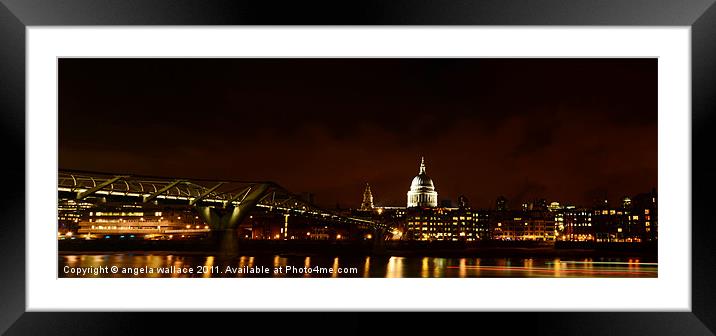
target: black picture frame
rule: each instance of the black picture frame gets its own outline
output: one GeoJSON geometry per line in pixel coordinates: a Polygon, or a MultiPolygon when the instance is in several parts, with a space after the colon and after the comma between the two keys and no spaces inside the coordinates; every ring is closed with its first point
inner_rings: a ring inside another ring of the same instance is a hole
{"type": "Polygon", "coordinates": [[[713,198],[715,171],[709,166],[716,108],[716,7],[713,0],[553,0],[531,1],[527,0],[439,1],[432,0],[350,1],[297,1],[284,3],[275,1],[167,0],[139,1],[84,0],[0,0],[0,107],[2,123],[3,179],[2,223],[0,230],[0,331],[12,335],[54,335],[163,333],[217,332],[227,327],[258,328],[278,332],[308,331],[344,334],[392,329],[408,332],[444,332],[468,325],[478,333],[483,326],[497,326],[507,334],[593,335],[713,335],[716,330],[716,291],[710,287],[716,276],[716,245],[711,242],[716,232],[713,220],[708,216],[713,198]],[[498,25],[691,26],[692,108],[692,205],[691,214],[684,214],[685,225],[691,218],[692,248],[692,310],[688,312],[507,312],[472,313],[468,316],[450,314],[388,318],[371,313],[307,316],[303,313],[261,316],[250,313],[203,313],[176,313],[169,316],[142,313],[92,312],[26,312],[25,259],[25,219],[26,205],[25,192],[25,71],[26,26],[121,25],[498,25]]]}

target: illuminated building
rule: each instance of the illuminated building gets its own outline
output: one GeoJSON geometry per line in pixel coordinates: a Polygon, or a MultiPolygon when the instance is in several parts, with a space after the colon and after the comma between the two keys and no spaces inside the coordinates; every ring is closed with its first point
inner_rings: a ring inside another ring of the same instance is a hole
{"type": "Polygon", "coordinates": [[[594,208],[591,218],[591,226],[593,233],[595,242],[626,242],[631,235],[630,214],[628,209],[620,208],[612,208],[607,206],[594,208]]]}
{"type": "Polygon", "coordinates": [[[657,207],[656,190],[649,193],[639,194],[633,198],[627,197],[622,198],[620,207],[609,207],[608,202],[604,201],[592,208],[581,208],[577,209],[568,207],[564,209],[562,219],[557,222],[559,235],[558,240],[577,241],[591,241],[600,243],[619,242],[629,243],[653,241],[657,239],[657,207]],[[560,222],[563,222],[563,230],[560,230],[560,222]]]}
{"type": "Polygon", "coordinates": [[[592,209],[584,208],[572,208],[570,209],[565,209],[564,214],[564,231],[562,235],[562,240],[575,241],[594,241],[595,239],[594,231],[592,225],[592,209]]]}
{"type": "Polygon", "coordinates": [[[330,240],[334,239],[339,235],[346,237],[351,236],[351,233],[345,229],[314,218],[307,218],[300,216],[295,216],[283,213],[275,213],[268,211],[255,211],[239,225],[240,235],[241,239],[262,240],[330,240]]]}
{"type": "Polygon", "coordinates": [[[80,201],[72,199],[60,199],[58,203],[58,232],[64,234],[68,232],[77,232],[78,226],[82,216],[82,213],[84,213],[94,206],[93,204],[85,201],[80,201]]]}
{"type": "Polygon", "coordinates": [[[361,210],[366,211],[370,211],[374,209],[373,198],[372,192],[371,191],[370,186],[367,182],[366,187],[363,194],[363,200],[361,204],[361,210]]]}
{"type": "Polygon", "coordinates": [[[407,239],[414,240],[459,241],[473,241],[481,239],[487,239],[489,235],[488,217],[486,212],[479,212],[469,208],[409,208],[406,217],[407,226],[406,235],[407,239]]]}
{"type": "Polygon", "coordinates": [[[490,238],[494,240],[517,241],[554,241],[556,234],[556,215],[549,210],[546,200],[542,199],[532,202],[525,202],[521,204],[521,210],[509,210],[507,207],[507,199],[501,195],[497,200],[495,206],[495,210],[490,217],[489,230],[490,238]]]}
{"type": "Polygon", "coordinates": [[[490,220],[491,238],[497,240],[520,241],[555,241],[555,219],[553,215],[547,211],[541,210],[526,210],[524,211],[502,211],[496,212],[490,220]]]}
{"type": "Polygon", "coordinates": [[[435,189],[435,187],[431,178],[426,175],[426,167],[424,162],[424,158],[421,158],[421,162],[418,175],[413,178],[410,189],[407,194],[407,207],[437,207],[438,203],[438,195],[435,189]]]}
{"type": "Polygon", "coordinates": [[[78,239],[105,239],[109,238],[144,239],[185,239],[208,235],[211,230],[208,225],[189,213],[185,212],[159,211],[148,211],[136,205],[137,208],[131,209],[120,208],[89,212],[88,217],[79,222],[77,234],[78,239]]]}
{"type": "Polygon", "coordinates": [[[632,200],[632,217],[631,219],[634,226],[634,231],[641,236],[644,241],[654,241],[658,240],[658,197],[656,189],[654,189],[650,192],[644,193],[635,196],[632,200]]]}

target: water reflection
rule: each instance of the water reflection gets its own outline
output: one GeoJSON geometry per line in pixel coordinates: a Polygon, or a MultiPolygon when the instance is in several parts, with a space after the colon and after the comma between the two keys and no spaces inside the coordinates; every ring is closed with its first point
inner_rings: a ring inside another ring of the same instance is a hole
{"type": "Polygon", "coordinates": [[[211,274],[213,270],[214,262],[214,256],[208,256],[207,258],[206,256],[205,268],[205,272],[203,273],[203,277],[206,278],[211,277],[211,274]]]}
{"type": "MultiPolygon", "coordinates": [[[[339,268],[339,258],[337,257],[334,258],[334,262],[331,269],[336,270],[339,268]]],[[[338,272],[332,272],[332,277],[336,277],[338,276],[338,272]]]]}
{"type": "Polygon", "coordinates": [[[162,254],[140,254],[60,255],[58,261],[58,277],[287,277],[348,277],[397,278],[412,277],[433,278],[516,277],[658,277],[658,264],[634,258],[629,259],[609,258],[588,258],[576,260],[537,258],[448,258],[426,257],[372,256],[303,256],[261,255],[227,257],[218,255],[162,254]],[[288,266],[311,269],[307,272],[290,274],[274,272],[275,267],[284,269],[288,266]],[[267,268],[268,272],[256,273],[244,272],[243,269],[267,268]],[[226,272],[227,266],[243,270],[239,272],[226,272]],[[119,271],[114,273],[109,271],[114,265],[119,271]],[[92,272],[103,268],[106,272],[92,272]]]}
{"type": "MultiPolygon", "coordinates": [[[[309,257],[305,257],[304,262],[304,266],[306,270],[307,270],[311,268],[311,258],[309,257]]],[[[303,276],[306,277],[310,277],[310,274],[306,271],[303,276]]]]}
{"type": "Polygon", "coordinates": [[[384,277],[389,278],[400,278],[404,277],[403,274],[403,257],[390,257],[386,266],[386,273],[384,277]]]}

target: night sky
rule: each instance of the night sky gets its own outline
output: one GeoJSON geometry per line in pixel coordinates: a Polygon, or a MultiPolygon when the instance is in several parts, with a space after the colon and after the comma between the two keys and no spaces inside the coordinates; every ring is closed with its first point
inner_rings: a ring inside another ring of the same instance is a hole
{"type": "Polygon", "coordinates": [[[657,59],[60,59],[59,64],[59,168],[161,176],[243,180],[272,180],[294,192],[314,192],[316,202],[325,207],[359,207],[365,182],[370,183],[377,206],[404,206],[411,179],[417,174],[421,155],[425,157],[428,175],[434,180],[440,200],[466,195],[473,207],[492,208],[498,195],[506,196],[514,208],[522,201],[537,198],[589,206],[598,198],[608,198],[610,202],[657,187],[657,59]]]}

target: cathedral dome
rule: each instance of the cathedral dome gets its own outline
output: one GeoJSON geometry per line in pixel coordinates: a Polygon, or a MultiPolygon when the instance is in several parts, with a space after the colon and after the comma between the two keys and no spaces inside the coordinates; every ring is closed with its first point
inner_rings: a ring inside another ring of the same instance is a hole
{"type": "Polygon", "coordinates": [[[434,190],[435,188],[432,179],[425,174],[421,173],[413,178],[410,189],[413,190],[418,190],[423,189],[434,190]]]}
{"type": "Polygon", "coordinates": [[[437,207],[437,193],[433,181],[426,173],[426,169],[424,159],[421,159],[421,163],[418,175],[414,177],[411,183],[410,189],[407,194],[407,207],[437,207]]]}

